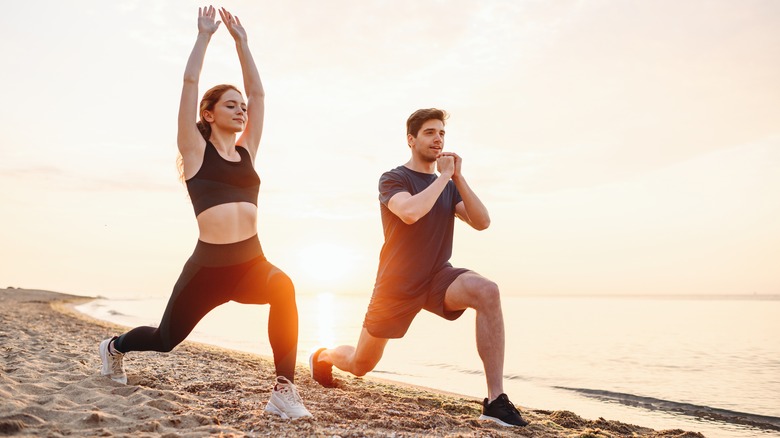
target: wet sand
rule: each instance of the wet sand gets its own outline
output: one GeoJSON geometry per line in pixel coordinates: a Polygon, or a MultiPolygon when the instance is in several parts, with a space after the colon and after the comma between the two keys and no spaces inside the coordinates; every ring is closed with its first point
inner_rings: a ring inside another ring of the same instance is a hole
{"type": "Polygon", "coordinates": [[[376,436],[551,437],[703,437],[698,433],[675,430],[660,431],[601,418],[594,420],[582,418],[571,412],[535,410],[531,407],[519,407],[524,418],[532,424],[524,428],[506,428],[487,421],[480,421],[481,401],[474,398],[372,378],[357,378],[336,372],[340,387],[324,389],[311,379],[302,357],[296,372],[296,385],[313,419],[286,420],[263,411],[275,379],[271,358],[186,341],[171,353],[133,352],[125,357],[128,385],[119,384],[100,374],[100,359],[96,348],[102,339],[123,332],[126,328],[90,318],[72,309],[72,305],[86,302],[88,298],[45,291],[8,288],[0,291],[0,435],[33,436],[163,436],[168,437],[231,436],[311,436],[372,437],[376,436]]]}

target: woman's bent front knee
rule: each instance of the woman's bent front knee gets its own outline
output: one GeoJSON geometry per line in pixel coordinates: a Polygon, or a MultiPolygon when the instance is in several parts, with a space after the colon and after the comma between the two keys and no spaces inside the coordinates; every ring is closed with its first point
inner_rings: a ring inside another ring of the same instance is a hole
{"type": "Polygon", "coordinates": [[[280,271],[278,271],[272,275],[268,282],[269,296],[268,300],[270,304],[295,303],[295,288],[293,282],[287,275],[280,271]]]}

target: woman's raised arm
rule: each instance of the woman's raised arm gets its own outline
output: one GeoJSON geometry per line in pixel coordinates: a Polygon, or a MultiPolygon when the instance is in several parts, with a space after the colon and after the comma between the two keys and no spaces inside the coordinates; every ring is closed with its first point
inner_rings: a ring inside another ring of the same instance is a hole
{"type": "Polygon", "coordinates": [[[246,126],[237,144],[246,147],[254,159],[258,150],[263,128],[264,112],[264,99],[265,95],[259,73],[249,48],[246,33],[239,19],[224,8],[219,11],[224,23],[235,41],[241,67],[247,101],[247,121],[246,126]]]}
{"type": "Polygon", "coordinates": [[[178,125],[177,144],[180,152],[185,158],[184,162],[188,162],[186,157],[194,151],[205,147],[205,141],[196,126],[196,122],[198,118],[198,85],[207,47],[212,35],[219,27],[221,21],[215,21],[216,11],[212,5],[207,8],[199,8],[198,15],[198,35],[185,69],[178,118],[178,125]]]}

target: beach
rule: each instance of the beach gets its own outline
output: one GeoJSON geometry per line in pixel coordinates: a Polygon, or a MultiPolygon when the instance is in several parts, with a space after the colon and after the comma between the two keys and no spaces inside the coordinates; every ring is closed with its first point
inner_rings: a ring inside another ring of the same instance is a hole
{"type": "Polygon", "coordinates": [[[96,350],[99,341],[126,328],[90,318],[71,308],[92,298],[46,291],[8,288],[0,290],[0,364],[0,434],[22,436],[313,436],[451,436],[616,437],[629,436],[652,437],[702,437],[701,433],[679,430],[657,430],[604,418],[586,419],[568,411],[537,410],[532,407],[517,406],[530,425],[524,428],[507,428],[478,419],[482,402],[475,398],[372,378],[357,378],[337,372],[338,388],[322,388],[310,378],[304,358],[300,358],[295,380],[301,396],[315,418],[290,421],[264,411],[274,377],[273,364],[270,358],[187,341],[168,354],[148,352],[127,354],[128,385],[121,385],[99,374],[100,360],[96,350]]]}

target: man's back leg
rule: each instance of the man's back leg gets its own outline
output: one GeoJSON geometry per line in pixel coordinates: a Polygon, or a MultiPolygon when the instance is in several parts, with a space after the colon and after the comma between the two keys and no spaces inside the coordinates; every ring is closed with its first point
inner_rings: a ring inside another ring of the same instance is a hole
{"type": "Polygon", "coordinates": [[[310,359],[310,364],[312,372],[312,377],[324,386],[331,386],[330,369],[333,366],[357,376],[362,376],[374,369],[381,358],[388,339],[373,337],[364,326],[356,347],[344,345],[331,349],[321,349],[314,353],[310,359]]]}

